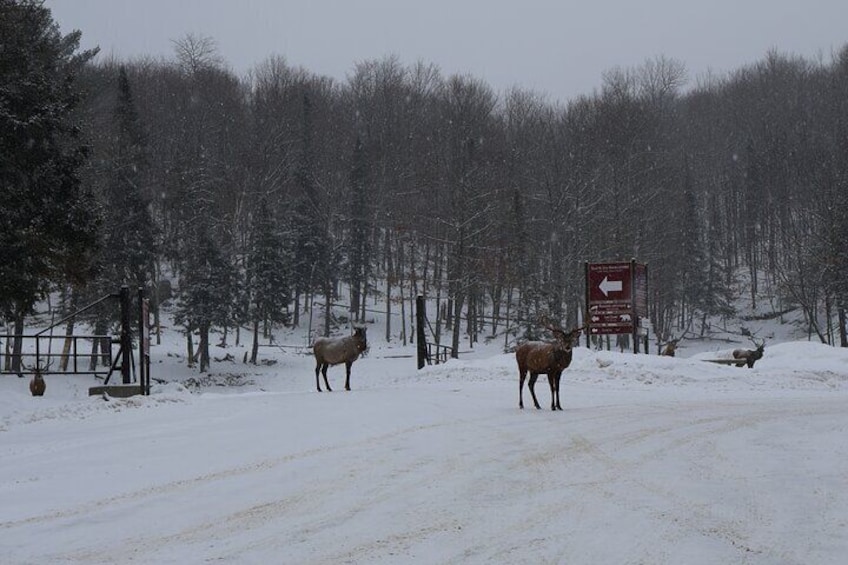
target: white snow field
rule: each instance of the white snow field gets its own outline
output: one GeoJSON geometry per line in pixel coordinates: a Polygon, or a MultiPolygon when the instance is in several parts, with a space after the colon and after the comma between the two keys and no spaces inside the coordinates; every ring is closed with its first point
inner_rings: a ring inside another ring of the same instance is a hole
{"type": "Polygon", "coordinates": [[[703,362],[728,351],[703,352],[686,358],[599,352],[580,347],[562,379],[562,412],[549,411],[550,395],[544,376],[535,387],[543,410],[518,408],[518,375],[513,356],[484,346],[445,364],[416,370],[411,347],[388,346],[371,334],[371,352],[353,365],[352,392],[343,391],[344,367],[330,368],[331,393],[316,393],[312,358],[295,350],[263,348],[263,357],[277,363],[255,367],[236,362],[213,363],[213,377],[240,376],[243,386],[186,388],[176,382],[194,374],[178,361],[179,342],[154,348],[153,376],[172,382],[155,386],[152,396],[107,400],[86,395],[93,377],[48,375],[46,396],[31,397],[24,378],[0,377],[0,562],[11,564],[80,563],[331,563],[842,564],[848,555],[848,351],[803,341],[767,344],[765,357],[751,370],[703,362]]]}

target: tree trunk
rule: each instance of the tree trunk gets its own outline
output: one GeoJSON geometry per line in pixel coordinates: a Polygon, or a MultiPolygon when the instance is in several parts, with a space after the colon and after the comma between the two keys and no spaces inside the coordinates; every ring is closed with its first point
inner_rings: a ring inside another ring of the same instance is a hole
{"type": "Polygon", "coordinates": [[[389,233],[387,231],[385,240],[384,255],[386,267],[385,269],[386,275],[386,329],[385,338],[387,343],[391,341],[391,306],[392,284],[392,279],[393,273],[391,251],[391,245],[389,233]]]}
{"type": "MultiPolygon", "coordinates": [[[[3,368],[4,371],[11,371],[11,360],[12,344],[13,340],[6,339],[4,345],[3,368]]],[[[10,335],[6,337],[11,337],[10,335]]]]}
{"type": "Polygon", "coordinates": [[[368,288],[369,290],[368,282],[370,278],[371,270],[371,261],[369,256],[364,262],[363,270],[364,269],[362,280],[362,286],[360,302],[361,302],[361,313],[359,316],[359,321],[364,323],[366,319],[366,302],[368,294],[368,288]]]}
{"type": "Polygon", "coordinates": [[[357,318],[359,314],[360,308],[360,293],[359,282],[352,282],[350,289],[350,302],[349,313],[353,321],[358,321],[357,318]]]}
{"type": "Polygon", "coordinates": [[[251,351],[250,362],[252,364],[257,364],[258,351],[259,341],[259,319],[254,319],[253,332],[254,337],[251,351]]]}
{"type": "Polygon", "coordinates": [[[161,266],[159,261],[157,260],[154,267],[155,279],[152,284],[153,298],[152,303],[153,317],[156,336],[156,344],[161,346],[161,332],[160,309],[160,305],[161,301],[159,283],[161,279],[161,266]]]}
{"type": "MultiPolygon", "coordinates": [[[[111,352],[111,337],[106,337],[100,338],[101,342],[100,350],[101,356],[101,364],[105,367],[111,367],[112,363],[111,352]]],[[[104,331],[108,333],[108,325],[104,331]]]]}
{"type": "MultiPolygon", "coordinates": [[[[97,366],[99,357],[103,366],[110,367],[112,362],[110,353],[111,347],[111,338],[107,337],[98,337],[92,340],[92,346],[89,371],[94,371],[97,366]]],[[[95,323],[95,336],[105,336],[108,331],[108,322],[102,319],[98,319],[95,323]]]]}
{"type": "MultiPolygon", "coordinates": [[[[420,293],[422,295],[426,298],[428,293],[428,282],[431,247],[429,241],[425,239],[424,246],[424,253],[421,278],[421,283],[422,289],[420,293]]],[[[419,294],[416,289],[416,295],[419,294]]]]}
{"type": "Polygon", "coordinates": [[[100,339],[92,339],[90,359],[89,360],[89,371],[95,371],[97,366],[98,352],[100,345],[100,339]]]}
{"type": "Polygon", "coordinates": [[[410,246],[408,255],[409,259],[409,266],[410,270],[409,275],[410,286],[409,309],[410,313],[409,338],[411,344],[415,338],[415,334],[417,329],[414,312],[416,311],[415,305],[416,297],[420,295],[419,288],[419,279],[416,273],[415,260],[417,256],[417,250],[414,239],[410,241],[410,246]]]}
{"type": "Polygon", "coordinates": [[[403,243],[400,239],[398,242],[398,252],[397,267],[399,287],[399,295],[401,311],[401,337],[402,343],[405,347],[407,345],[406,324],[406,313],[404,289],[405,280],[404,273],[404,260],[403,243]]]}
{"type": "Polygon", "coordinates": [[[436,287],[435,312],[436,316],[434,334],[434,340],[437,345],[441,345],[441,332],[442,316],[441,311],[442,280],[441,255],[437,247],[434,267],[434,279],[436,287]]]}
{"type": "Polygon", "coordinates": [[[210,327],[208,323],[205,322],[200,324],[200,330],[198,350],[199,360],[199,369],[200,373],[204,373],[208,371],[210,355],[209,354],[209,339],[210,327]]]}
{"type": "Polygon", "coordinates": [[[62,354],[60,358],[60,363],[59,367],[60,371],[65,372],[68,370],[69,358],[73,340],[72,336],[74,331],[75,323],[73,317],[66,325],[65,337],[63,345],[62,354]]]}
{"type": "Polygon", "coordinates": [[[14,319],[14,334],[11,361],[11,370],[19,374],[22,369],[22,339],[24,328],[24,314],[17,314],[14,319]]]}
{"type": "Polygon", "coordinates": [[[329,336],[331,331],[332,313],[332,301],[333,295],[329,278],[326,278],[324,282],[325,307],[324,326],[324,335],[329,336]]]}
{"type": "Polygon", "coordinates": [[[498,279],[491,289],[492,307],[491,333],[493,337],[496,336],[499,321],[502,295],[503,295],[502,277],[499,273],[498,279]]]}
{"type": "Polygon", "coordinates": [[[508,350],[509,339],[510,329],[510,313],[512,301],[513,288],[510,284],[507,291],[506,305],[505,318],[505,332],[504,347],[504,351],[508,350]]]}
{"type": "Polygon", "coordinates": [[[826,293],[824,301],[825,305],[825,314],[827,322],[825,330],[826,340],[826,344],[830,345],[834,345],[833,330],[832,331],[833,307],[833,303],[830,294],[826,293]]]}
{"type": "Polygon", "coordinates": [[[477,341],[477,320],[476,293],[472,291],[469,295],[466,312],[467,318],[466,327],[466,331],[469,341],[469,347],[472,348],[477,341]]]}
{"type": "Polygon", "coordinates": [[[228,326],[225,324],[222,329],[222,337],[219,346],[222,347],[226,348],[227,346],[228,326]]]}
{"type": "Polygon", "coordinates": [[[195,363],[195,356],[193,340],[193,331],[191,326],[186,327],[186,337],[187,357],[187,361],[188,367],[193,367],[195,363]]]}
{"type": "Polygon", "coordinates": [[[452,345],[451,357],[455,359],[458,357],[461,328],[461,314],[464,300],[461,295],[454,298],[453,322],[452,345]]]}
{"type": "Polygon", "coordinates": [[[294,306],[294,313],[292,322],[294,327],[299,327],[300,300],[301,296],[301,292],[299,288],[295,289],[294,306]]]}

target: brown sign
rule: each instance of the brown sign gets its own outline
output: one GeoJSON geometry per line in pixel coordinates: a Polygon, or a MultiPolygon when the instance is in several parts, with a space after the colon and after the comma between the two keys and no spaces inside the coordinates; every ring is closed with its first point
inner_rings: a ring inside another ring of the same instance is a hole
{"type": "Polygon", "coordinates": [[[616,263],[588,264],[587,280],[590,304],[605,304],[622,303],[631,304],[631,262],[626,262],[616,263]]]}
{"type": "Polygon", "coordinates": [[[647,316],[647,266],[632,261],[624,262],[586,264],[586,284],[588,333],[592,335],[607,334],[633,334],[638,326],[638,318],[647,316]]]}

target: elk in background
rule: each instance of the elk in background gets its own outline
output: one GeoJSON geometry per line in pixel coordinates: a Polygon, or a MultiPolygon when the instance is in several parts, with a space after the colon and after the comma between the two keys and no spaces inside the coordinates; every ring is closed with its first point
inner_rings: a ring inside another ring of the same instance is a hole
{"type": "Polygon", "coordinates": [[[737,349],[732,352],[733,358],[742,361],[744,361],[748,368],[752,368],[755,362],[763,357],[765,341],[763,340],[758,342],[754,337],[749,337],[756,347],[756,350],[742,349],[737,349]]]}
{"type": "Polygon", "coordinates": [[[664,356],[674,357],[676,352],[676,348],[679,341],[679,339],[674,339],[669,341],[663,349],[659,355],[664,356]]]}
{"type": "Polygon", "coordinates": [[[46,383],[42,376],[44,372],[49,369],[50,364],[49,363],[44,367],[38,365],[28,368],[34,371],[32,379],[30,380],[29,387],[32,396],[43,396],[46,389],[46,383]]]}
{"type": "Polygon", "coordinates": [[[321,392],[319,377],[319,372],[322,372],[327,391],[332,391],[327,378],[327,370],[330,365],[345,364],[346,372],[345,389],[350,391],[350,376],[352,363],[367,349],[366,327],[356,327],[353,335],[341,338],[335,338],[321,337],[316,339],[313,345],[313,351],[316,361],[315,377],[317,390],[321,392]]]}
{"type": "Polygon", "coordinates": [[[673,335],[669,335],[669,339],[664,347],[660,351],[660,356],[664,356],[675,357],[677,348],[680,342],[686,338],[690,331],[694,319],[690,319],[686,327],[678,337],[673,337],[673,335]]]}
{"type": "Polygon", "coordinates": [[[553,333],[555,340],[551,342],[543,341],[529,341],[517,346],[515,353],[519,371],[519,407],[523,410],[523,388],[525,379],[528,371],[530,375],[528,386],[536,409],[541,409],[535,394],[534,387],[539,374],[547,374],[552,396],[551,410],[561,410],[559,390],[561,374],[572,362],[573,347],[579,337],[583,326],[568,332],[548,324],[546,328],[553,333]]]}

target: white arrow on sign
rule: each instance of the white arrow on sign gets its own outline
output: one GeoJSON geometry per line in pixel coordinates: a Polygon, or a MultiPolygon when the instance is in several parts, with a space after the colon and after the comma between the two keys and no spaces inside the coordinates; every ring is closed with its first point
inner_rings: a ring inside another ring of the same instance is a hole
{"type": "Polygon", "coordinates": [[[612,281],[605,277],[599,286],[600,290],[604,293],[605,296],[608,296],[610,292],[620,292],[623,290],[623,286],[622,281],[612,281]]]}

